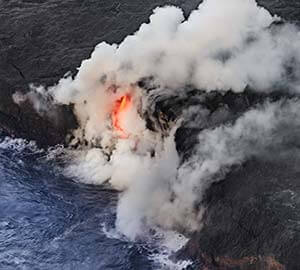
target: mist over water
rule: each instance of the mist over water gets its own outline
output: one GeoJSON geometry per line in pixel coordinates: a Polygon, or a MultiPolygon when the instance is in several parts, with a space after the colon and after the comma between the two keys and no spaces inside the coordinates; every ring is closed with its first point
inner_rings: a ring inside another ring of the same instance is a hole
{"type": "Polygon", "coordinates": [[[300,90],[299,72],[300,54],[300,35],[297,27],[287,23],[281,24],[279,17],[272,15],[253,0],[205,0],[188,18],[184,18],[182,10],[176,7],[169,6],[155,9],[148,22],[142,25],[137,32],[125,38],[121,44],[108,44],[104,42],[97,45],[90,58],[83,61],[75,78],[67,75],[54,86],[48,89],[32,87],[32,92],[24,96],[16,93],[13,99],[20,104],[28,98],[40,114],[47,114],[57,104],[73,105],[79,126],[73,133],[73,139],[69,145],[80,145],[79,150],[66,150],[63,157],[67,161],[64,170],[65,175],[89,184],[109,184],[120,193],[117,206],[116,229],[130,239],[137,239],[152,228],[190,232],[200,229],[204,210],[201,203],[205,191],[212,183],[223,179],[232,166],[241,164],[252,157],[269,158],[274,151],[296,151],[292,144],[299,140],[300,118],[300,103],[297,96],[300,90]],[[183,121],[189,121],[191,125],[200,126],[199,120],[189,118],[188,103],[186,113],[177,117],[166,131],[148,129],[145,117],[151,103],[159,96],[172,97],[172,92],[184,97],[186,85],[205,92],[217,91],[223,93],[230,91],[242,93],[249,88],[261,93],[283,90],[297,97],[288,100],[269,101],[248,110],[235,121],[202,130],[199,134],[188,159],[184,161],[177,151],[174,136],[183,121]],[[118,111],[118,129],[113,123],[113,113],[124,96],[130,96],[130,101],[123,111],[118,111]],[[152,86],[151,92],[143,88],[139,82],[148,78],[152,86]]]}

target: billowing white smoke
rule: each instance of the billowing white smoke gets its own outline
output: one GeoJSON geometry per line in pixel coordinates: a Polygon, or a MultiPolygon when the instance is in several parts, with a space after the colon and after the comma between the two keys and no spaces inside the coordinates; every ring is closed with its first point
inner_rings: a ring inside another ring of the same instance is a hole
{"type": "MultiPolygon", "coordinates": [[[[286,68],[290,65],[296,74],[299,69],[300,52],[299,54],[300,38],[298,30],[289,24],[272,30],[271,24],[280,20],[276,16],[272,17],[268,11],[258,6],[254,0],[206,0],[185,20],[181,9],[169,6],[155,9],[149,23],[141,25],[140,29],[133,35],[127,36],[120,45],[110,45],[104,42],[97,45],[90,59],[83,61],[78,73],[74,81],[69,78],[62,80],[58,86],[52,89],[55,99],[59,102],[67,104],[71,102],[77,103],[91,96],[96,99],[95,94],[99,92],[103,96],[103,90],[113,83],[125,87],[136,82],[142,78],[152,76],[160,86],[178,88],[187,84],[206,90],[233,90],[239,92],[243,91],[247,85],[259,90],[267,90],[277,84],[288,83],[286,68]]],[[[296,78],[290,86],[294,90],[299,90],[298,80],[296,78]]]]}
{"type": "MultiPolygon", "coordinates": [[[[69,76],[65,76],[58,84],[47,91],[58,104],[75,104],[75,111],[81,127],[85,129],[85,136],[88,141],[99,137],[103,138],[108,125],[106,121],[116,99],[129,92],[134,92],[135,99],[140,99],[142,94],[136,85],[141,78],[150,77],[163,89],[169,88],[177,89],[188,84],[207,91],[214,90],[226,91],[230,89],[240,93],[247,85],[259,91],[273,90],[273,87],[283,87],[298,92],[300,91],[299,69],[300,57],[300,35],[297,28],[289,24],[278,27],[271,27],[272,23],[279,21],[277,16],[272,17],[268,11],[258,6],[255,0],[205,0],[186,20],[181,9],[170,6],[155,9],[149,23],[141,25],[140,29],[134,34],[126,37],[120,45],[103,43],[97,45],[90,59],[83,61],[74,80],[69,76]]],[[[50,111],[46,103],[43,110],[41,102],[35,102],[38,111],[50,111]]],[[[40,86],[36,92],[43,92],[40,86]]],[[[32,92],[28,97],[32,99],[32,92]]]]}
{"type": "Polygon", "coordinates": [[[202,131],[199,136],[199,142],[189,160],[181,165],[174,141],[174,134],[180,122],[176,123],[167,138],[147,130],[145,122],[141,115],[147,105],[147,98],[136,83],[143,78],[151,77],[158,87],[155,93],[169,95],[164,89],[177,90],[186,85],[208,91],[212,90],[241,92],[248,86],[260,91],[272,91],[273,87],[284,87],[295,92],[300,92],[300,85],[298,77],[300,58],[300,36],[298,30],[291,25],[271,26],[280,19],[271,16],[269,12],[258,6],[254,0],[205,0],[186,20],[179,8],[169,6],[155,9],[148,24],[143,24],[135,34],[127,37],[120,45],[101,43],[96,47],[90,59],[83,61],[75,78],[67,77],[46,91],[57,104],[74,104],[74,110],[80,126],[74,135],[79,140],[83,138],[98,147],[73,153],[76,157],[66,171],[67,175],[75,176],[88,183],[101,184],[108,180],[113,187],[123,191],[120,196],[117,215],[117,227],[129,237],[134,238],[143,232],[143,226],[159,225],[165,228],[179,228],[189,230],[198,230],[203,211],[200,204],[205,190],[212,182],[220,180],[233,165],[242,163],[249,158],[263,155],[277,145],[283,146],[295,137],[300,127],[300,103],[297,99],[287,102],[267,103],[262,107],[248,111],[232,125],[202,131]],[[121,138],[119,130],[113,127],[112,115],[117,102],[125,95],[130,95],[130,105],[118,117],[126,138],[121,138]]]}
{"type": "Polygon", "coordinates": [[[133,164],[137,164],[136,173],[130,176],[134,178],[129,187],[121,196],[118,212],[118,225],[127,235],[134,236],[140,233],[142,221],[148,224],[158,224],[166,228],[175,228],[191,230],[198,230],[200,227],[203,210],[199,205],[205,190],[211,183],[222,179],[232,166],[240,164],[246,160],[253,157],[263,158],[275,152],[280,153],[281,149],[290,150],[288,146],[299,140],[300,122],[300,100],[292,100],[266,104],[259,108],[250,110],[237,120],[234,125],[223,126],[203,131],[199,136],[199,142],[192,157],[185,163],[179,166],[178,160],[172,136],[166,141],[165,148],[160,156],[146,163],[140,160],[133,164]]]}
{"type": "Polygon", "coordinates": [[[174,130],[164,142],[157,139],[156,145],[147,142],[147,136],[140,138],[144,144],[140,146],[133,145],[137,143],[134,139],[119,140],[109,162],[104,156],[102,151],[98,149],[93,149],[79,155],[75,164],[68,167],[68,175],[79,177],[88,183],[101,184],[108,179],[112,186],[123,191],[120,196],[117,214],[117,228],[133,239],[143,233],[144,226],[151,226],[158,225],[168,229],[199,230],[203,211],[200,204],[204,193],[211,183],[222,179],[231,167],[239,164],[252,157],[261,158],[275,151],[279,153],[281,149],[288,149],[288,146],[299,139],[300,123],[300,104],[299,99],[287,101],[281,101],[274,103],[268,103],[258,108],[248,111],[232,125],[226,125],[211,129],[207,129],[200,133],[198,143],[191,158],[185,164],[180,164],[173,137],[174,130]],[[156,154],[153,158],[146,146],[154,148],[156,154]]]}

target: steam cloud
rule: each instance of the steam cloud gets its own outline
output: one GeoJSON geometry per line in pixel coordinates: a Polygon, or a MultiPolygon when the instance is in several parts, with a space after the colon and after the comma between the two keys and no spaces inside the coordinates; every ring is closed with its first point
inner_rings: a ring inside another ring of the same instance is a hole
{"type": "Polygon", "coordinates": [[[223,125],[200,132],[197,143],[190,158],[182,164],[174,140],[174,135],[181,122],[175,123],[168,136],[148,130],[142,116],[148,105],[148,94],[138,86],[137,82],[144,78],[151,78],[156,88],[152,93],[168,96],[170,92],[176,91],[180,94],[185,85],[207,91],[226,91],[243,92],[247,86],[262,92],[269,92],[282,88],[297,94],[300,90],[299,72],[300,54],[300,35],[296,27],[287,23],[278,25],[281,19],[272,15],[253,0],[205,0],[186,20],[181,9],[170,6],[155,9],[149,23],[141,25],[140,29],[133,35],[126,37],[120,45],[110,45],[104,42],[97,45],[90,59],[83,61],[75,78],[65,77],[56,85],[43,92],[58,104],[74,104],[74,111],[81,126],[74,133],[75,141],[86,140],[91,148],[71,152],[75,157],[66,169],[66,173],[88,183],[101,184],[107,181],[115,188],[123,191],[120,195],[117,214],[117,227],[129,237],[134,238],[141,234],[144,226],[156,225],[171,229],[198,230],[203,213],[201,202],[204,192],[212,182],[222,179],[233,165],[240,164],[251,157],[262,157],[276,148],[287,149],[298,137],[300,126],[300,101],[296,99],[274,102],[269,102],[248,111],[232,124],[223,125]],[[125,139],[119,138],[112,126],[111,115],[115,102],[126,94],[130,94],[132,101],[131,107],[120,116],[123,128],[130,136],[125,139]]]}

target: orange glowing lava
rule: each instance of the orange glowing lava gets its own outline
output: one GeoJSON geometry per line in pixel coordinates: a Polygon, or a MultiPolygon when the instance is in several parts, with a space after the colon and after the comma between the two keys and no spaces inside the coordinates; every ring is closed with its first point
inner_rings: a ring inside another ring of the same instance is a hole
{"type": "Polygon", "coordinates": [[[112,123],[115,130],[118,131],[122,139],[123,138],[127,138],[128,136],[122,126],[122,122],[121,120],[124,114],[129,108],[131,104],[131,98],[129,95],[125,95],[120,98],[120,99],[116,101],[112,114],[112,123]]]}

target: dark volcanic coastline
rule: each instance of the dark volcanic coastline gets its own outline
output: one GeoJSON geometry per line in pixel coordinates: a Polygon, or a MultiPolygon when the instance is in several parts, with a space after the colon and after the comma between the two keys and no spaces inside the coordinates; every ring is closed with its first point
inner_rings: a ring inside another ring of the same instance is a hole
{"type": "MultiPolygon", "coordinates": [[[[76,69],[80,64],[82,60],[88,58],[95,45],[103,41],[110,43],[119,43],[129,34],[135,32],[142,22],[146,22],[153,9],[158,6],[169,5],[175,5],[183,8],[187,16],[201,1],[197,0],[181,1],[147,1],[142,4],[137,1],[130,1],[130,3],[121,3],[117,1],[62,1],[27,1],[16,0],[12,1],[1,1],[0,6],[0,82],[1,87],[0,120],[0,126],[2,130],[11,135],[36,140],[41,146],[64,144],[66,135],[70,130],[76,127],[76,121],[69,108],[60,108],[57,112],[60,122],[42,118],[33,110],[31,104],[26,103],[19,107],[12,101],[12,94],[18,91],[25,93],[29,91],[29,84],[50,86],[56,84],[61,77],[68,72],[76,73],[76,69]]],[[[277,1],[263,0],[257,2],[266,7],[271,12],[279,15],[289,21],[298,23],[300,10],[299,4],[296,0],[292,1],[277,1]]]]}
{"type": "MultiPolygon", "coordinates": [[[[146,22],[153,8],[157,6],[172,4],[183,8],[186,16],[200,1],[193,0],[187,1],[129,1],[125,3],[114,1],[24,1],[0,1],[0,127],[3,134],[34,140],[41,146],[45,147],[65,143],[66,136],[77,124],[71,108],[61,106],[56,108],[58,121],[38,115],[28,101],[19,106],[12,101],[12,94],[17,91],[24,93],[28,92],[30,83],[48,86],[55,84],[65,73],[70,72],[75,75],[77,68],[82,60],[88,58],[95,45],[102,41],[119,43],[129,34],[137,30],[141,23],[146,22]]],[[[193,234],[185,248],[179,253],[179,257],[193,258],[196,262],[195,269],[288,269],[295,270],[299,268],[300,247],[299,220],[300,195],[299,176],[299,157],[284,153],[278,153],[278,159],[272,160],[251,159],[228,174],[224,181],[213,184],[207,191],[203,202],[207,207],[203,226],[199,232],[193,234]]],[[[277,100],[283,96],[281,92],[269,95],[258,94],[251,89],[242,94],[228,93],[224,95],[212,92],[204,95],[203,105],[211,112],[207,125],[211,127],[226,122],[233,122],[244,112],[265,100],[277,100]]],[[[281,15],[286,21],[300,24],[300,3],[296,1],[279,1],[263,0],[257,2],[267,8],[271,13],[281,15]]],[[[152,112],[159,122],[159,128],[165,129],[164,123],[175,118],[182,113],[186,100],[178,100],[160,100],[156,109],[162,112],[169,119],[161,119],[152,112]]],[[[183,125],[176,133],[177,150],[185,157],[192,148],[197,132],[183,125]]],[[[192,93],[185,98],[191,103],[192,93]]],[[[142,85],[146,90],[148,85],[142,85]]],[[[285,95],[287,99],[292,97],[285,95]]]]}
{"type": "Polygon", "coordinates": [[[119,43],[130,33],[136,32],[141,23],[146,22],[153,9],[158,6],[172,4],[183,7],[188,12],[196,7],[198,1],[146,1],[142,4],[138,1],[131,1],[127,3],[122,3],[118,1],[58,1],[54,0],[48,1],[0,1],[0,83],[1,87],[0,98],[0,127],[9,134],[35,140],[42,146],[53,145],[65,142],[65,137],[68,131],[76,126],[76,122],[69,109],[61,108],[59,114],[60,121],[56,126],[54,121],[42,119],[32,108],[31,104],[24,104],[21,108],[12,102],[12,94],[17,91],[25,93],[29,91],[29,83],[48,86],[55,85],[63,75],[68,72],[76,73],[76,68],[80,66],[81,61],[87,58],[99,42],[104,41],[111,43],[119,43]]]}

